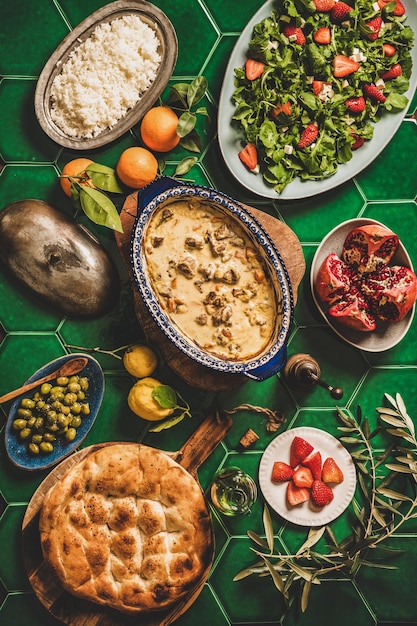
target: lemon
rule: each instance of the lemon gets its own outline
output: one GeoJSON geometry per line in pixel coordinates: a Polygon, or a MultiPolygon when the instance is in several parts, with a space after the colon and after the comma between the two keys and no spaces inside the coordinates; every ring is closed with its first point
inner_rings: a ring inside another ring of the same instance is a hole
{"type": "Polygon", "coordinates": [[[163,408],[152,396],[152,391],[157,387],[162,385],[162,383],[151,377],[146,377],[137,381],[130,390],[128,396],[128,403],[129,407],[135,414],[144,419],[150,421],[159,421],[169,416],[174,412],[174,408],[163,408]]]}
{"type": "Polygon", "coordinates": [[[157,367],[157,357],[154,351],[150,347],[143,345],[134,345],[126,350],[123,357],[123,364],[126,370],[133,376],[137,378],[143,378],[151,375],[157,367]]]}

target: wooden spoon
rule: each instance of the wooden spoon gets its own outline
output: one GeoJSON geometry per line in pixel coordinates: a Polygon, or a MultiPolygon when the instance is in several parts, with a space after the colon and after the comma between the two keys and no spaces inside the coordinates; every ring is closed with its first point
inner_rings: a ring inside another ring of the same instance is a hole
{"type": "Polygon", "coordinates": [[[56,378],[63,376],[71,376],[80,372],[87,364],[89,360],[85,357],[77,357],[66,362],[57,370],[35,381],[24,385],[19,388],[0,397],[0,404],[12,399],[30,390],[56,378]]]}

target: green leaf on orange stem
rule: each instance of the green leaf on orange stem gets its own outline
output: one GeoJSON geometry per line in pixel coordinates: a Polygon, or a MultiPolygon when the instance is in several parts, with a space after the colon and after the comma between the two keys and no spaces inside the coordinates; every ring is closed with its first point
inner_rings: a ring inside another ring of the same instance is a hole
{"type": "Polygon", "coordinates": [[[119,214],[113,202],[103,193],[97,189],[86,187],[76,184],[77,189],[79,196],[79,202],[82,209],[89,219],[91,219],[96,224],[110,228],[119,232],[123,232],[123,228],[121,222],[119,214]]]}

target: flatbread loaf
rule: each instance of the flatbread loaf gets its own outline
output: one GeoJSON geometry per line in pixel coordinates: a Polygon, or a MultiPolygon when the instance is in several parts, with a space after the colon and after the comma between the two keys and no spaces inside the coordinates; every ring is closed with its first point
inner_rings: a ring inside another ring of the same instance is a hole
{"type": "Polygon", "coordinates": [[[212,525],[209,510],[203,494],[197,482],[185,469],[165,453],[145,445],[120,443],[95,449],[81,461],[70,468],[63,478],[52,487],[45,497],[40,514],[40,538],[44,559],[54,571],[64,589],[78,597],[125,612],[135,614],[168,608],[190,592],[201,579],[211,561],[213,546],[212,525]]]}

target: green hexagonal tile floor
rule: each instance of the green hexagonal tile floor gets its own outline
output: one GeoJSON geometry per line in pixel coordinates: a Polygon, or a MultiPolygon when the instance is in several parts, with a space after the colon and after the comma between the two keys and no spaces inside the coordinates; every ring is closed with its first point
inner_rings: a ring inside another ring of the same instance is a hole
{"type": "MultiPolygon", "coordinates": [[[[280,552],[278,571],[284,572],[286,562],[294,563],[283,592],[309,575],[308,566],[317,554],[328,554],[321,585],[306,583],[304,589],[311,587],[308,609],[300,612],[298,595],[288,604],[278,589],[283,579],[254,575],[233,580],[238,573],[260,561],[252,549],[265,552],[265,504],[262,488],[249,516],[226,517],[211,506],[215,541],[214,563],[204,587],[193,604],[175,621],[179,625],[247,626],[281,624],[285,626],[352,624],[359,626],[417,624],[413,569],[417,556],[417,524],[410,513],[403,527],[396,527],[396,507],[408,506],[416,496],[406,473],[386,484],[388,470],[383,463],[369,464],[363,455],[370,445],[378,456],[398,465],[395,456],[407,455],[415,442],[411,436],[399,453],[391,450],[392,435],[380,429],[377,408],[387,404],[384,394],[401,395],[410,414],[412,423],[416,423],[417,362],[416,355],[417,321],[413,321],[407,335],[396,347],[380,352],[365,352],[344,342],[325,324],[312,299],[309,277],[313,257],[324,236],[343,221],[359,217],[380,220],[399,235],[415,265],[417,261],[416,226],[417,134],[416,119],[417,94],[394,137],[377,158],[353,179],[325,193],[293,201],[260,197],[234,180],[223,160],[217,136],[217,112],[227,61],[240,34],[264,0],[189,0],[154,0],[172,22],[178,38],[178,59],[168,86],[189,82],[198,75],[205,75],[209,84],[201,104],[209,115],[200,117],[196,127],[203,143],[196,163],[186,175],[187,181],[214,188],[285,223],[300,240],[306,271],[297,290],[294,322],[288,344],[288,354],[308,354],[318,361],[325,384],[342,388],[344,396],[336,401],[322,385],[296,386],[281,372],[263,381],[250,380],[213,389],[201,384],[200,374],[194,384],[166,361],[158,343],[153,344],[159,360],[155,376],[176,390],[193,415],[171,429],[156,433],[129,409],[126,398],[135,379],[127,373],[120,358],[126,346],[146,340],[146,325],[136,311],[134,293],[112,232],[78,215],[115,262],[121,283],[119,299],[110,312],[94,320],[69,319],[41,301],[0,267],[0,395],[16,387],[45,363],[71,351],[92,353],[105,371],[104,399],[97,418],[81,447],[118,440],[141,442],[173,453],[180,449],[209,411],[229,412],[233,424],[220,444],[198,468],[199,481],[209,501],[212,478],[221,467],[238,466],[258,481],[258,469],[263,452],[276,436],[291,428],[315,427],[340,438],[338,411],[344,418],[350,435],[355,419],[361,420],[362,444],[351,449],[361,478],[353,499],[345,511],[329,523],[328,530],[311,549],[307,565],[295,557],[309,530],[291,523],[272,510],[271,519],[275,550],[280,552]],[[343,567],[331,567],[333,559],[348,546],[352,527],[369,549],[343,567]],[[397,556],[389,564],[397,569],[377,568],[382,551],[375,556],[373,541],[384,526],[389,539],[386,546],[397,556]],[[256,437],[249,449],[242,448],[241,439],[250,430],[256,437]],[[375,470],[376,484],[368,492],[362,488],[375,470]],[[373,517],[365,517],[371,503],[373,517]]],[[[0,210],[19,198],[42,199],[68,213],[71,204],[62,192],[57,178],[66,162],[81,154],[59,146],[42,132],[36,118],[33,102],[37,80],[46,61],[63,38],[86,17],[104,5],[103,0],[19,0],[1,3],[0,110],[0,210]]],[[[28,579],[21,551],[21,525],[29,501],[50,470],[27,472],[10,463],[3,441],[10,402],[0,405],[0,542],[4,551],[0,563],[0,623],[4,626],[58,626],[61,622],[37,598],[28,579]]],[[[121,151],[138,144],[138,126],[110,144],[82,155],[114,169],[121,151]]],[[[179,163],[191,154],[179,145],[159,163],[166,175],[173,176],[179,163]]],[[[160,99],[165,103],[170,93],[167,86],[160,99]]],[[[121,617],[116,625],[133,623],[126,617],[121,617]]],[[[276,0],[277,4],[293,5],[292,0],[276,0]]]]}

